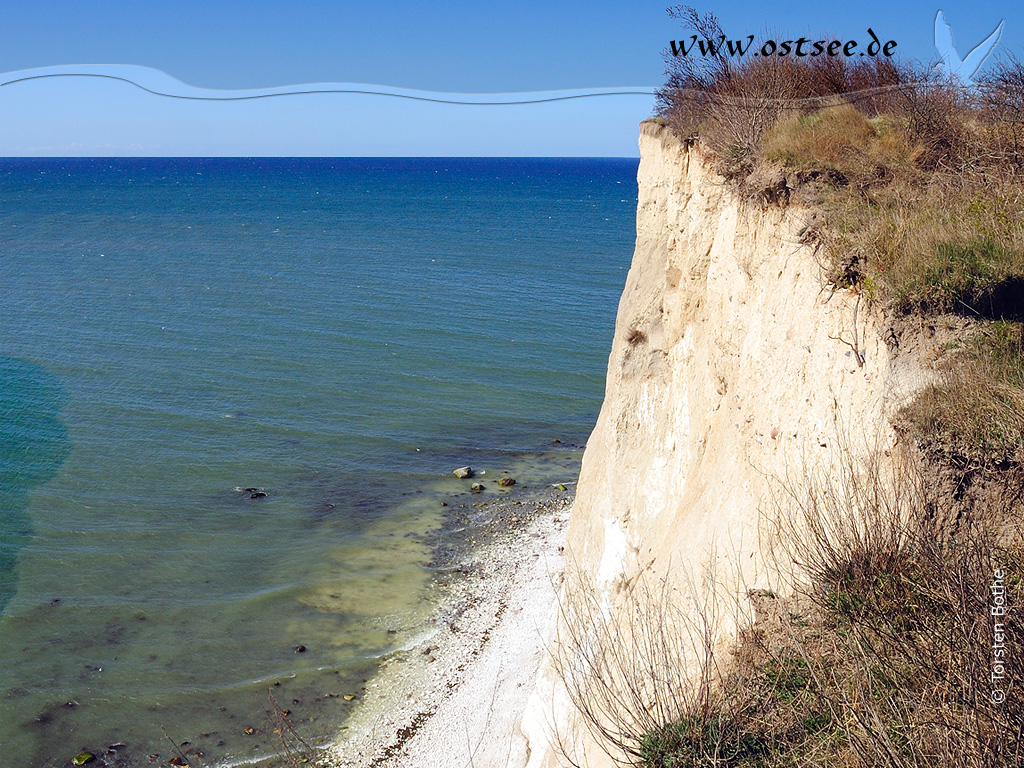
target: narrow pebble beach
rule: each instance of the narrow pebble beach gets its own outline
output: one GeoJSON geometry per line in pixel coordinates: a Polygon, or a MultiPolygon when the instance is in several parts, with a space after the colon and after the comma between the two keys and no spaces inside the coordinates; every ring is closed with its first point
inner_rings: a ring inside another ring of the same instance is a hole
{"type": "Polygon", "coordinates": [[[565,532],[572,503],[571,491],[533,493],[526,499],[497,502],[488,510],[489,522],[479,530],[481,541],[472,543],[458,557],[443,588],[442,601],[431,620],[434,631],[414,645],[387,658],[377,678],[368,686],[365,709],[352,718],[338,745],[328,751],[323,765],[365,768],[428,768],[439,765],[524,765],[528,747],[518,727],[546,649],[544,630],[556,605],[556,596],[562,575],[565,532]]]}

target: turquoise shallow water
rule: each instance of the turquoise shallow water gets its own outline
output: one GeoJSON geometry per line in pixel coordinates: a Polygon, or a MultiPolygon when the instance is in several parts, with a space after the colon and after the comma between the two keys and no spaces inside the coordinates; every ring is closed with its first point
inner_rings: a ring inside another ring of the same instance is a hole
{"type": "Polygon", "coordinates": [[[423,631],[431,597],[429,564],[443,512],[438,501],[465,492],[449,471],[464,462],[496,472],[512,470],[529,485],[571,477],[600,405],[615,312],[633,246],[636,160],[524,160],[520,159],[0,160],[0,740],[14,766],[64,765],[78,750],[125,742],[110,765],[163,764],[172,756],[167,737],[203,748],[207,765],[273,754],[268,688],[313,740],[333,733],[352,706],[341,694],[356,691],[382,656],[423,631]]]}

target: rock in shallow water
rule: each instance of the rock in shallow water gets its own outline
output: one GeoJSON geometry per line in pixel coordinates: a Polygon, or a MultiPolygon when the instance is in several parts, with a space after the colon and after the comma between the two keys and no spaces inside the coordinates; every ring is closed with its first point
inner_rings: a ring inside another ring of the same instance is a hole
{"type": "Polygon", "coordinates": [[[510,487],[516,484],[516,479],[509,477],[502,477],[497,482],[500,487],[510,487]]]}
{"type": "Polygon", "coordinates": [[[474,470],[469,466],[464,466],[454,470],[453,473],[457,478],[462,479],[470,478],[474,476],[474,470]]]}

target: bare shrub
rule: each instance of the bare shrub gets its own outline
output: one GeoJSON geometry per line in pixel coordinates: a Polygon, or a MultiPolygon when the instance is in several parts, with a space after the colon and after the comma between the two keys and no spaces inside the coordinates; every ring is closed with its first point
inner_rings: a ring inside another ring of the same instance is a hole
{"type": "Polygon", "coordinates": [[[981,80],[979,84],[981,91],[981,102],[987,113],[988,122],[992,127],[989,143],[995,156],[1018,170],[1024,168],[1024,65],[1011,55],[1000,60],[981,80]]]}
{"type": "Polygon", "coordinates": [[[278,738],[274,746],[276,757],[272,768],[299,768],[310,763],[316,754],[314,747],[307,742],[298,732],[295,728],[290,717],[291,713],[289,709],[281,707],[274,696],[272,690],[268,689],[265,713],[269,732],[278,738]]]}
{"type": "MultiPolygon", "coordinates": [[[[667,120],[679,137],[684,140],[696,139],[712,105],[710,93],[715,84],[728,78],[731,71],[731,63],[725,55],[684,57],[673,56],[666,50],[664,54],[666,65],[666,85],[656,90],[656,109],[658,114],[667,120]]],[[[713,13],[701,14],[691,6],[679,5],[667,9],[670,17],[679,20],[685,29],[694,31],[700,38],[715,40],[724,34],[718,19],[713,13]]]]}
{"type": "MultiPolygon", "coordinates": [[[[574,707],[591,735],[617,764],[632,765],[648,760],[667,729],[685,723],[687,732],[703,734],[706,749],[715,754],[727,754],[736,747],[737,732],[723,725],[722,713],[742,709],[742,700],[722,696],[720,663],[716,653],[725,605],[713,581],[703,593],[692,585],[682,595],[665,580],[653,586],[646,581],[633,582],[620,593],[605,593],[577,569],[567,577],[553,652],[553,665],[574,707]]],[[[570,745],[563,745],[563,756],[572,763],[574,759],[570,745]]]]}
{"type": "MultiPolygon", "coordinates": [[[[663,581],[654,589],[634,585],[615,600],[616,610],[594,588],[571,588],[572,601],[561,606],[562,625],[555,650],[555,665],[571,701],[591,735],[618,765],[670,768],[701,766],[845,765],[835,758],[849,756],[851,750],[815,672],[826,652],[820,646],[820,626],[806,622],[794,626],[788,604],[768,590],[751,590],[748,597],[758,616],[754,622],[741,607],[741,595],[719,588],[689,593],[689,609],[679,603],[680,596],[663,581]],[[720,648],[724,606],[738,629],[738,643],[731,649],[720,648]]],[[[570,765],[577,765],[571,744],[561,743],[563,757],[570,765]]]]}
{"type": "MultiPolygon", "coordinates": [[[[761,140],[781,117],[808,113],[826,106],[842,103],[844,95],[857,100],[860,111],[872,116],[885,112],[894,102],[893,89],[915,82],[918,73],[912,67],[887,59],[854,60],[835,56],[808,57],[750,56],[734,61],[720,51],[715,55],[678,56],[665,51],[667,83],[656,92],[658,115],[666,120],[679,137],[690,142],[698,138],[719,157],[721,170],[728,176],[747,175],[753,170],[761,140]]],[[[671,7],[668,14],[681,22],[685,30],[695,32],[698,38],[716,41],[726,36],[717,17],[712,14],[701,14],[688,5],[671,7]]]]}
{"type": "Polygon", "coordinates": [[[843,437],[837,438],[839,447],[832,465],[817,468],[805,467],[800,478],[780,480],[778,485],[781,495],[772,502],[776,510],[769,519],[769,537],[777,564],[785,564],[795,580],[827,587],[842,583],[849,591],[866,592],[871,591],[870,574],[895,567],[905,558],[909,542],[909,523],[921,514],[918,507],[922,489],[911,487],[915,473],[892,457],[885,465],[879,461],[861,462],[843,437]],[[905,493],[894,494],[893,487],[904,488],[905,493]]]}
{"type": "MultiPolygon", "coordinates": [[[[779,518],[778,541],[809,585],[801,592],[813,607],[834,651],[824,656],[801,644],[804,659],[860,764],[896,768],[927,765],[973,768],[1016,765],[1024,740],[1024,701],[993,702],[991,681],[993,634],[989,588],[996,568],[1004,567],[1013,586],[1019,585],[1024,563],[1020,541],[1008,547],[997,545],[998,521],[962,519],[952,528],[937,525],[940,499],[922,482],[919,468],[909,462],[885,462],[875,459],[860,465],[848,459],[830,478],[809,472],[798,487],[788,489],[789,504],[779,518]]],[[[1019,607],[1013,606],[1004,618],[1004,632],[1016,634],[1021,628],[1019,607]]],[[[1016,661],[1007,664],[1008,685],[1015,690],[1023,667],[1016,661]]]]}
{"type": "MultiPolygon", "coordinates": [[[[1020,538],[1001,544],[997,539],[998,521],[963,518],[951,523],[939,513],[942,501],[923,480],[920,465],[907,454],[874,453],[862,462],[843,444],[837,464],[780,484],[782,491],[769,515],[780,572],[792,565],[785,591],[750,590],[753,620],[740,608],[742,601],[711,574],[701,591],[691,585],[680,593],[668,581],[636,582],[606,593],[577,574],[568,583],[555,652],[555,667],[584,725],[617,764],[661,768],[706,765],[768,768],[811,765],[847,768],[1001,768],[1018,765],[1024,746],[1024,700],[1020,700],[1021,659],[1001,657],[1005,700],[992,698],[993,631],[990,585],[999,567],[1009,591],[1006,614],[999,617],[1003,637],[1022,637],[1019,602],[1024,556],[1020,538]],[[719,647],[724,617],[738,627],[737,643],[728,654],[719,647]]],[[[562,745],[569,763],[576,765],[570,745],[562,745]]]]}

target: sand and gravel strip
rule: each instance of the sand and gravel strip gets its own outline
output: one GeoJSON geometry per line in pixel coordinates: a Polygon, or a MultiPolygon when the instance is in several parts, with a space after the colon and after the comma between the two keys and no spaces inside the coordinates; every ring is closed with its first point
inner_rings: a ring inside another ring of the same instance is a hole
{"type": "Polygon", "coordinates": [[[452,767],[522,768],[528,760],[527,744],[520,731],[520,721],[546,649],[543,641],[544,627],[550,618],[562,572],[564,535],[572,502],[570,494],[500,504],[484,542],[463,552],[455,562],[447,594],[431,623],[437,630],[412,647],[390,656],[367,688],[364,704],[348,722],[345,739],[329,751],[325,765],[349,768],[425,768],[452,767]]]}

